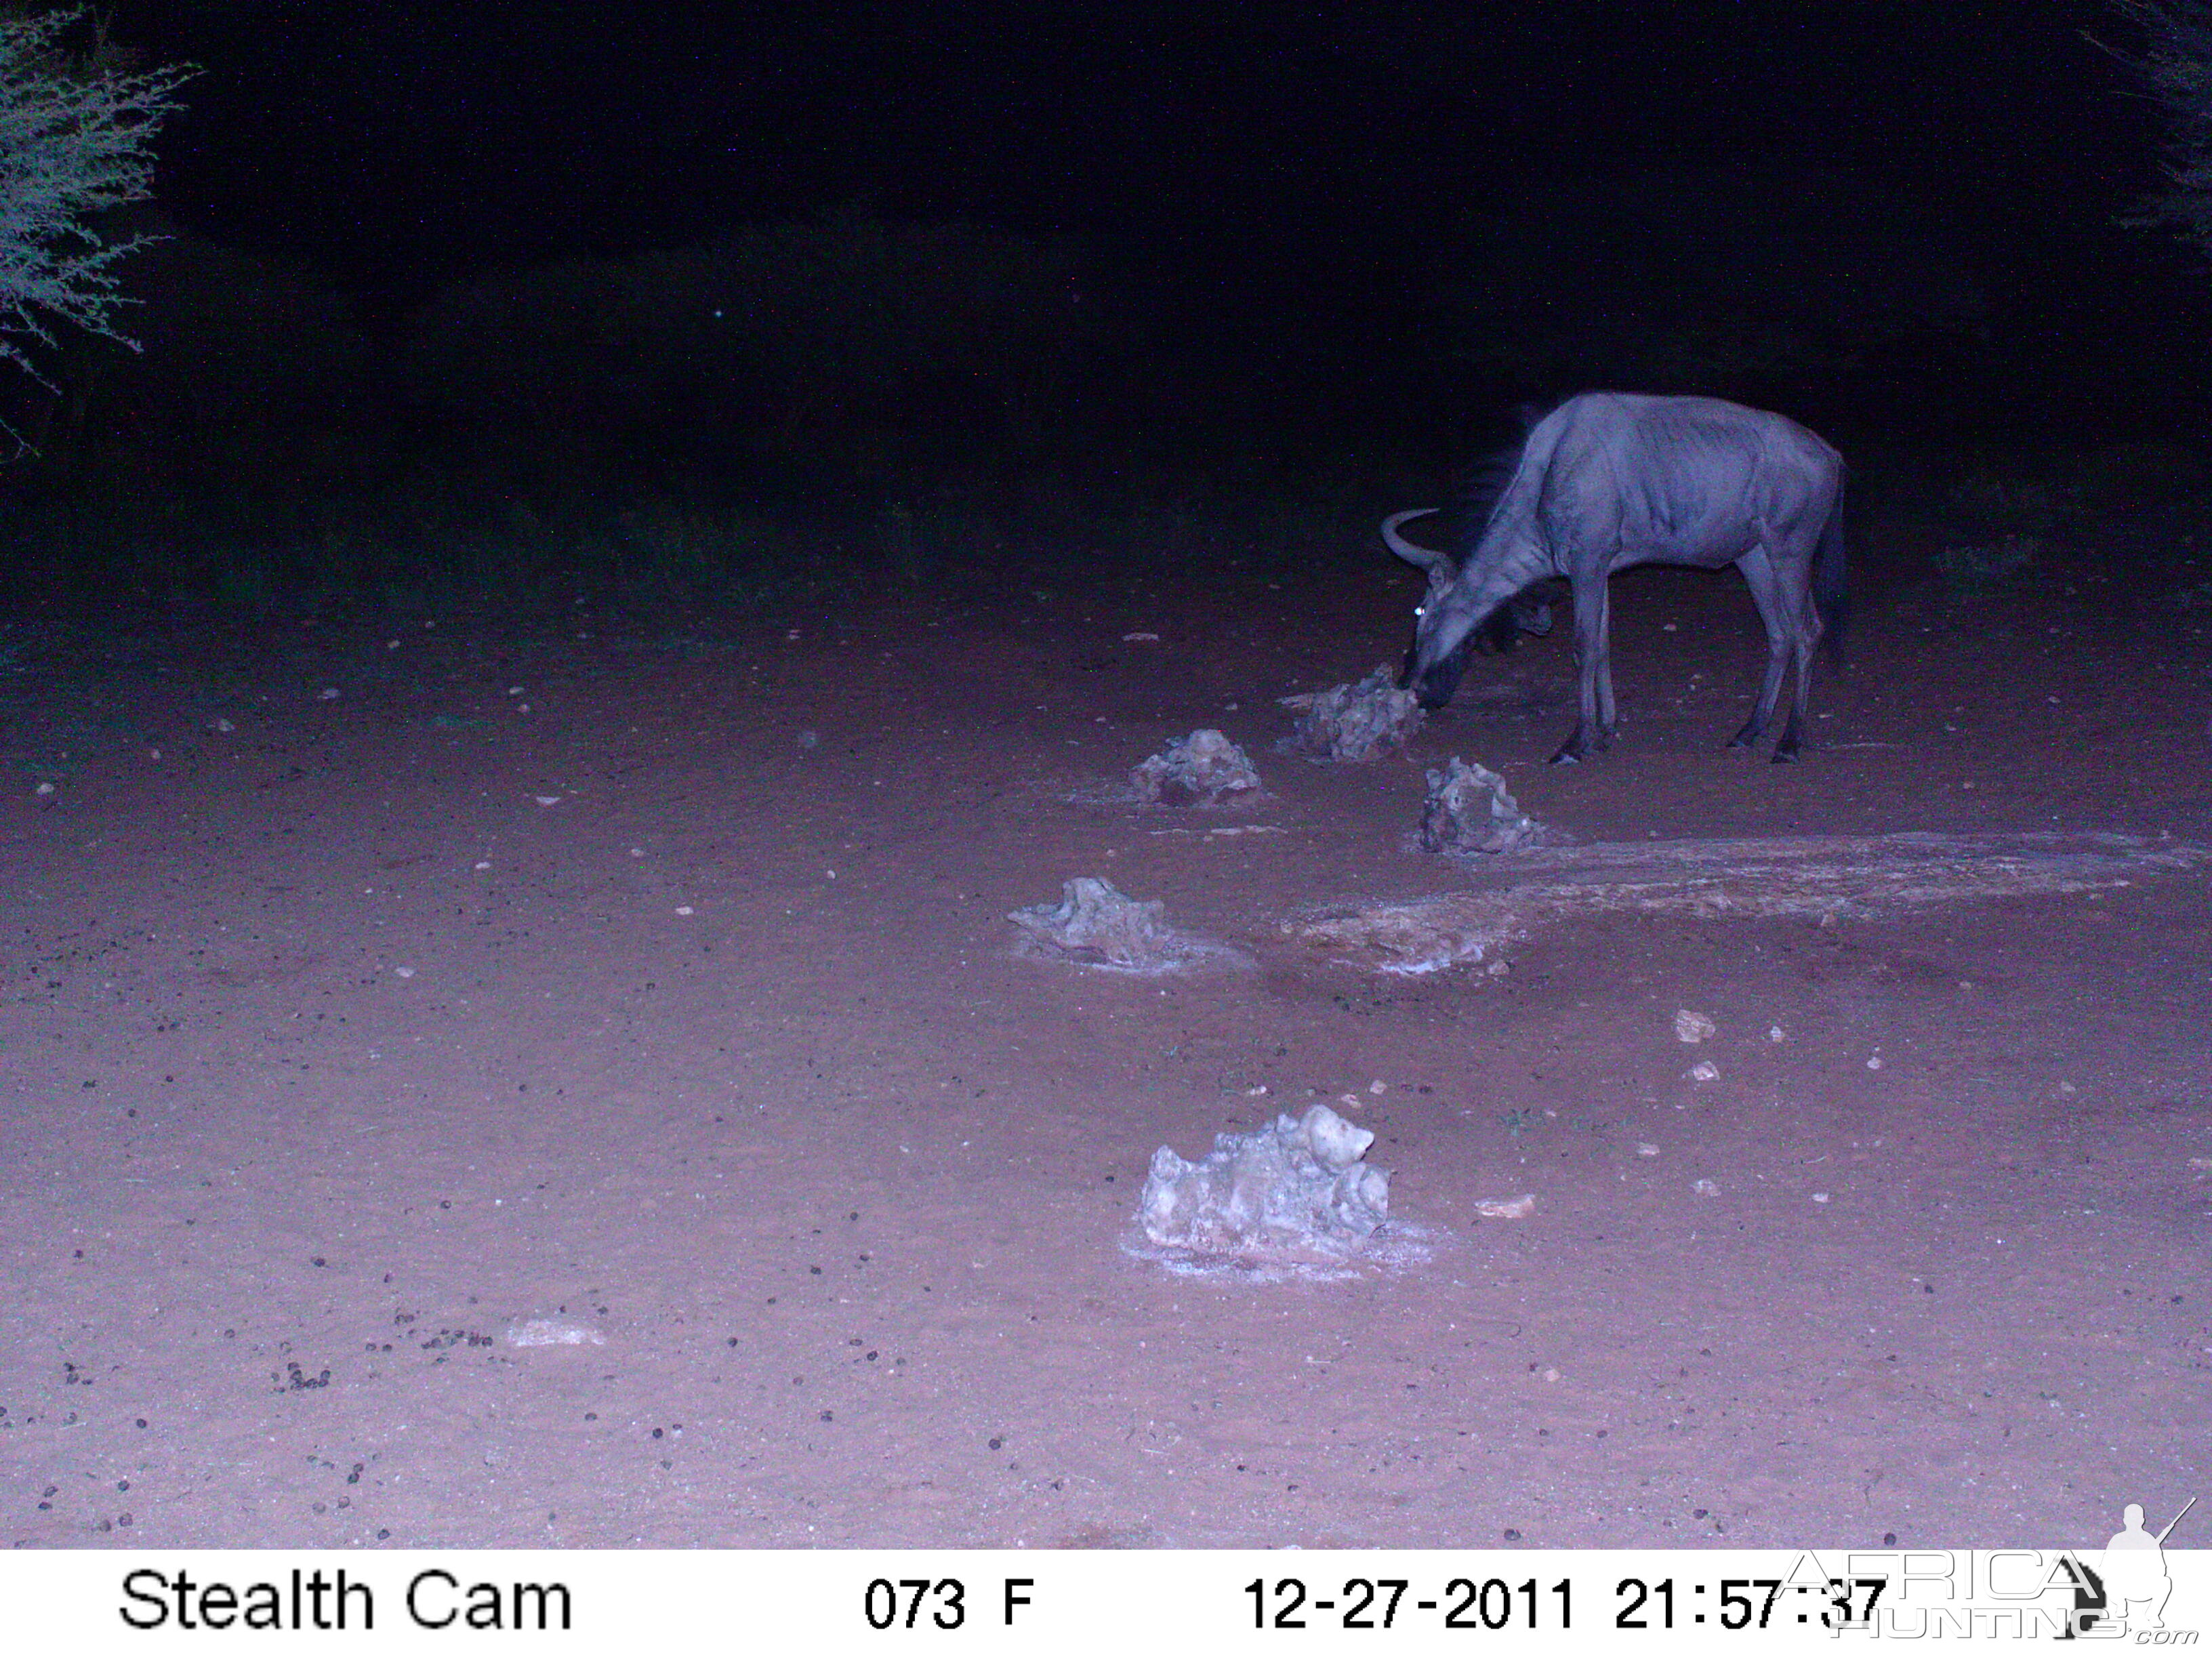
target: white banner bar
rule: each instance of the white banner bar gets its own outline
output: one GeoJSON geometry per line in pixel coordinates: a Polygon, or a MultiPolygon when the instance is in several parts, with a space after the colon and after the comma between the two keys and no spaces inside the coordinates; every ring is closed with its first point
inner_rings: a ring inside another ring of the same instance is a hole
{"type": "Polygon", "coordinates": [[[499,1652],[647,1656],[1115,1653],[1216,1656],[1581,1651],[1651,1654],[1802,1650],[1844,1644],[1960,1643],[2005,1645],[2067,1638],[2140,1648],[2196,1646],[2212,1623],[2212,1552],[1888,1550],[1801,1552],[1300,1552],[412,1553],[93,1552],[0,1558],[0,1655],[58,1659],[163,1650],[453,1654],[489,1641],[499,1652]]]}

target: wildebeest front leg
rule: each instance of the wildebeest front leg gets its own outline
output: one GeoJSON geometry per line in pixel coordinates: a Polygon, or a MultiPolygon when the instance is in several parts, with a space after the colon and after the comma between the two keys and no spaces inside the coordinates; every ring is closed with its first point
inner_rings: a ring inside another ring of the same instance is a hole
{"type": "Polygon", "coordinates": [[[1572,581],[1578,690],[1578,719],[1574,731],[1551,758],[1553,764],[1580,763],[1594,748],[1601,750],[1610,744],[1613,709],[1608,652],[1608,586],[1602,568],[1594,575],[1577,575],[1572,581]]]}
{"type": "MultiPolygon", "coordinates": [[[[1768,635],[1768,658],[1757,701],[1749,718],[1729,744],[1731,748],[1753,746],[1763,734],[1771,719],[1790,663],[1796,632],[1796,619],[1789,615],[1778,578],[1767,552],[1756,546],[1738,562],[1768,635]]],[[[1802,709],[1795,709],[1783,744],[1777,746],[1777,761],[1796,759],[1802,709]]]]}

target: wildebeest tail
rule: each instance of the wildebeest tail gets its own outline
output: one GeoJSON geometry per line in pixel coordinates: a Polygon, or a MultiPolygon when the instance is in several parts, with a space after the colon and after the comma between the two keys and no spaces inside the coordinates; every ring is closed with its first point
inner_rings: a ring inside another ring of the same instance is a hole
{"type": "Polygon", "coordinates": [[[1813,595],[1824,626],[1823,640],[1839,659],[1842,653],[1848,618],[1843,493],[1839,487],[1816,547],[1813,574],[1813,595]]]}

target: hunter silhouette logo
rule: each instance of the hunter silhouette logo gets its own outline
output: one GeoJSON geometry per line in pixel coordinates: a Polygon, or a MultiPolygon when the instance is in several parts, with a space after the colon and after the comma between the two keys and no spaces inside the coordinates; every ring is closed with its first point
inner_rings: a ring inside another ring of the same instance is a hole
{"type": "Polygon", "coordinates": [[[2193,1496],[2168,1525],[2154,1536],[2143,1528],[2144,1512],[2141,1505],[2130,1504],[2123,1510],[2124,1528],[2106,1543],[2101,1566],[2110,1613],[2124,1629],[2152,1631],[2163,1630],[2162,1613],[2172,1587],[2163,1554],[2163,1542],[2197,1500],[2193,1496]]]}
{"type": "Polygon", "coordinates": [[[2192,1496],[2169,1523],[2154,1535],[2145,1529],[2143,1507],[2130,1503],[2123,1510],[2123,1528],[2108,1540],[2096,1571],[2079,1562],[2082,1576],[2075,1592],[2075,1608],[2071,1635],[2083,1634],[2101,1623],[2107,1627],[2101,1634],[2164,1631],[2163,1612],[2172,1590],[2172,1581],[2163,1557],[2163,1543],[2198,1501],[2192,1496]]]}

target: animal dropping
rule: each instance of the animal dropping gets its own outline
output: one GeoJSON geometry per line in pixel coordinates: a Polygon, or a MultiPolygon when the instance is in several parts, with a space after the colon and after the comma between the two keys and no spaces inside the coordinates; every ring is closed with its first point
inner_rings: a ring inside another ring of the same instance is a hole
{"type": "Polygon", "coordinates": [[[1382,665],[1358,682],[1278,699],[1281,705],[1298,712],[1288,747],[1294,752],[1338,761],[1364,762],[1387,747],[1402,744],[1425,720],[1419,699],[1411,692],[1395,687],[1389,667],[1382,665]]]}
{"type": "Polygon", "coordinates": [[[1534,844],[1540,827],[1520,810],[1500,775],[1454,757],[1446,769],[1425,773],[1428,788],[1420,836],[1422,847],[1429,852],[1502,853],[1534,844]]]}
{"type": "Polygon", "coordinates": [[[1170,744],[1166,749],[1139,763],[1130,774],[1131,783],[1139,800],[1174,805],[1215,805],[1226,796],[1260,791],[1261,781],[1255,768],[1243,750],[1217,729],[1202,728],[1170,744]]]}
{"type": "Polygon", "coordinates": [[[1350,1122],[1328,1106],[1316,1103],[1301,1116],[1282,1114],[1271,1126],[1249,1133],[1218,1133],[1213,1151],[1198,1162],[1187,1161],[1164,1145],[1154,1153],[1139,1206],[1139,1221],[1152,1243],[1206,1256],[1245,1261],[1337,1261],[1353,1254],[1389,1219],[1389,1174],[1362,1161],[1375,1134],[1350,1122]]]}

